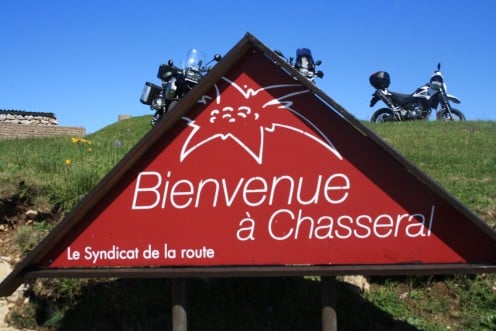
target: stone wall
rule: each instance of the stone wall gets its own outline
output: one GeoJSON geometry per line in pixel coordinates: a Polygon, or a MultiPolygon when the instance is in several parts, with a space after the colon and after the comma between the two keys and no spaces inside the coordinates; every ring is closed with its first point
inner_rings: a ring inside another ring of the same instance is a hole
{"type": "Polygon", "coordinates": [[[66,135],[76,137],[84,137],[86,133],[85,128],[79,127],[72,127],[58,126],[57,120],[53,113],[42,113],[7,110],[0,110],[0,139],[12,139],[23,138],[44,137],[66,135]]]}
{"type": "Polygon", "coordinates": [[[0,139],[12,139],[23,138],[44,137],[65,135],[75,137],[81,138],[85,136],[86,132],[85,128],[79,127],[74,127],[58,126],[54,125],[50,126],[44,125],[32,125],[18,124],[6,123],[0,122],[0,139]]]}
{"type": "Polygon", "coordinates": [[[58,125],[57,119],[55,117],[53,113],[42,113],[19,111],[10,110],[8,111],[0,110],[0,123],[24,124],[25,125],[58,125]]]}

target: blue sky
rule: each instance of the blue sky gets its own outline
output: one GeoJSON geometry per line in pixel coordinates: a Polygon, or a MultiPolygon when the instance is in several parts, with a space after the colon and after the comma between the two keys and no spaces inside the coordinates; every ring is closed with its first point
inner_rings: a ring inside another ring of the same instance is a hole
{"type": "Polygon", "coordinates": [[[165,0],[157,1],[62,0],[44,1],[3,1],[0,7],[0,108],[55,113],[60,126],[81,126],[91,133],[115,122],[120,114],[139,116],[154,113],[138,101],[145,81],[158,82],[156,75],[158,66],[171,58],[179,65],[189,48],[196,47],[212,56],[216,53],[225,54],[249,32],[271,49],[281,49],[287,56],[294,55],[296,48],[309,47],[315,58],[323,61],[324,78],[316,80],[320,89],[360,120],[368,120],[374,110],[368,106],[373,89],[369,84],[368,77],[373,72],[386,69],[391,75],[391,90],[409,94],[429,79],[437,64],[441,62],[449,92],[463,101],[457,107],[471,120],[496,120],[496,109],[492,103],[496,87],[496,19],[496,0],[447,0],[431,1],[379,0],[335,1],[331,0],[297,1],[238,1],[230,0],[170,2],[165,0]]]}

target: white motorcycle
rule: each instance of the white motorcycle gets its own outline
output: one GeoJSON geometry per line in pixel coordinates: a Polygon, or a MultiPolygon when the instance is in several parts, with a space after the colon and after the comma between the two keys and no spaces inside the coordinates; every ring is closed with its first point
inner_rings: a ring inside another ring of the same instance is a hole
{"type": "Polygon", "coordinates": [[[436,119],[446,121],[460,121],[465,120],[464,114],[451,106],[450,102],[459,104],[460,100],[456,97],[447,93],[447,87],[440,69],[440,63],[439,63],[429,82],[420,87],[413,94],[404,94],[393,92],[388,89],[390,82],[389,74],[385,71],[380,71],[372,74],[369,79],[372,86],[376,89],[370,102],[370,107],[372,107],[381,99],[389,108],[381,108],[373,113],[370,121],[378,123],[390,121],[405,121],[429,119],[433,108],[436,112],[436,119]]]}

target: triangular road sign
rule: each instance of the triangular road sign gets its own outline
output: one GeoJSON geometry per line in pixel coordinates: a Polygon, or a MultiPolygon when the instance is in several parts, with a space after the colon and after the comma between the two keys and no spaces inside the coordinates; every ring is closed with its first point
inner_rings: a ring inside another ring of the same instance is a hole
{"type": "Polygon", "coordinates": [[[181,100],[173,111],[143,138],[134,148],[0,285],[0,294],[5,295],[13,291],[25,278],[109,276],[130,277],[176,277],[206,275],[285,275],[362,273],[367,274],[389,274],[494,271],[496,260],[496,235],[487,225],[284,61],[248,33],[202,81],[181,100]]]}

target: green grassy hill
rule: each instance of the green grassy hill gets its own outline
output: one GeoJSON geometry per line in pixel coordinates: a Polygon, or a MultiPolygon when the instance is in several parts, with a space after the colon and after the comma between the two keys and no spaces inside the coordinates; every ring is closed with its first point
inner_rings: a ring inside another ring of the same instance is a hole
{"type": "MultiPolygon", "coordinates": [[[[67,137],[0,141],[0,238],[3,256],[8,255],[14,260],[28,253],[54,225],[79,202],[150,129],[148,115],[118,122],[82,139],[67,137]],[[29,208],[39,212],[35,219],[26,218],[25,213],[29,208]]],[[[338,281],[338,330],[496,330],[496,274],[476,275],[413,276],[403,277],[376,277],[370,280],[370,292],[361,294],[345,282],[338,281]]],[[[42,330],[109,330],[169,330],[171,326],[170,315],[170,285],[167,279],[139,280],[94,279],[90,280],[66,279],[40,280],[32,281],[29,293],[30,303],[18,303],[8,320],[16,326],[42,330]]],[[[427,122],[366,124],[388,143],[489,224],[496,229],[496,122],[427,122]]],[[[290,278],[193,279],[189,281],[188,328],[193,330],[320,330],[320,277],[290,278]]]]}

